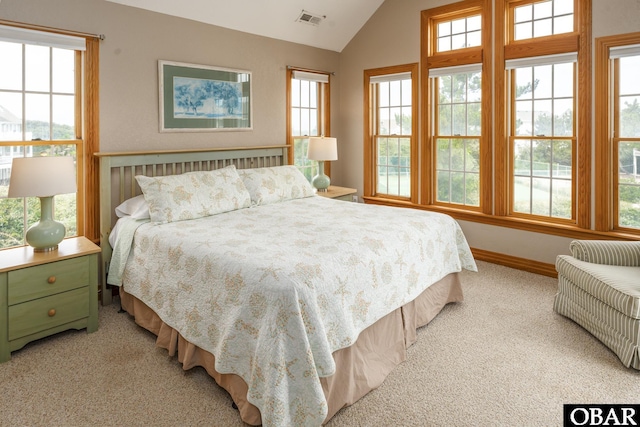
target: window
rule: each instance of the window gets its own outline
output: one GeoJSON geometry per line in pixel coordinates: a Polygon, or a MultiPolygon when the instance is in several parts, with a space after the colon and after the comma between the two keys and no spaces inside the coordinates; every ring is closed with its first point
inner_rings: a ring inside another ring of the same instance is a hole
{"type": "Polygon", "coordinates": [[[614,164],[618,165],[618,172],[614,175],[616,196],[614,200],[616,214],[614,228],[632,228],[640,230],[640,84],[637,73],[640,68],[640,47],[636,47],[633,54],[621,55],[613,60],[615,81],[613,106],[614,128],[614,164]]]}
{"type": "Polygon", "coordinates": [[[573,32],[574,30],[574,18],[573,14],[574,6],[574,0],[548,0],[546,1],[539,1],[523,5],[515,5],[513,12],[513,35],[512,40],[521,40],[547,36],[573,32]]]}
{"type": "Polygon", "coordinates": [[[581,19],[588,19],[591,8],[590,0],[508,0],[496,3],[497,28],[505,28],[504,32],[496,31],[495,131],[494,157],[495,195],[494,213],[501,216],[536,222],[544,232],[555,225],[591,228],[590,128],[590,61],[590,28],[581,19]]]}
{"type": "Polygon", "coordinates": [[[638,79],[637,71],[640,67],[640,33],[606,37],[596,39],[598,57],[596,63],[596,95],[597,117],[606,117],[610,120],[596,120],[596,134],[604,143],[600,146],[596,160],[596,168],[597,176],[611,177],[610,182],[606,181],[596,188],[599,202],[596,209],[597,229],[604,231],[618,231],[640,235],[640,83],[638,79]]]}
{"type": "Polygon", "coordinates": [[[374,167],[366,172],[368,186],[365,191],[377,195],[383,195],[407,199],[412,197],[412,182],[416,175],[416,148],[417,110],[414,106],[417,95],[417,63],[391,69],[365,70],[365,79],[368,90],[366,95],[370,113],[367,118],[367,126],[369,133],[366,144],[366,155],[371,156],[374,167]]]}
{"type": "MultiPolygon", "coordinates": [[[[421,113],[411,115],[422,132],[419,145],[412,130],[411,173],[408,183],[401,186],[389,179],[403,159],[399,143],[388,149],[375,138],[385,137],[378,130],[379,98],[368,78],[401,72],[390,67],[365,71],[365,166],[364,199],[369,202],[413,206],[447,213],[459,219],[557,235],[588,236],[582,230],[591,228],[591,83],[591,0],[464,0],[421,11],[421,113]],[[401,189],[409,186],[410,198],[401,189]],[[392,182],[385,188],[378,183],[392,182]]],[[[630,91],[627,100],[638,95],[630,91]]]]}
{"type": "Polygon", "coordinates": [[[429,70],[434,92],[433,109],[433,138],[435,150],[435,169],[436,203],[448,203],[480,207],[480,143],[482,131],[481,109],[482,89],[482,78],[481,65],[466,67],[464,71],[453,67],[429,70]]]}
{"type": "Polygon", "coordinates": [[[428,41],[423,44],[423,75],[429,77],[423,80],[423,96],[426,100],[427,120],[423,125],[425,148],[422,153],[421,204],[472,212],[491,212],[491,165],[489,155],[491,151],[491,51],[491,1],[474,0],[456,3],[428,10],[422,12],[422,23],[423,39],[428,41]]]}
{"type": "MultiPolygon", "coordinates": [[[[316,136],[330,136],[329,93],[329,73],[324,73],[293,69],[288,69],[288,101],[289,105],[287,118],[288,124],[288,139],[291,146],[289,153],[289,163],[298,167],[310,181],[317,172],[317,162],[307,159],[307,152],[309,137],[316,136]]],[[[326,162],[325,167],[325,173],[330,176],[330,162],[326,162]]]]}
{"type": "MultiPolygon", "coordinates": [[[[38,198],[7,198],[12,159],[16,157],[47,156],[72,156],[76,163],[78,193],[55,196],[55,218],[65,224],[68,236],[95,234],[86,232],[85,209],[85,190],[89,188],[97,194],[96,187],[87,186],[84,173],[86,163],[85,152],[87,138],[82,137],[84,126],[92,121],[95,115],[83,111],[82,89],[87,78],[94,82],[95,74],[89,69],[83,77],[83,65],[93,63],[89,57],[97,54],[97,39],[88,42],[85,38],[18,27],[0,25],[0,54],[3,64],[0,68],[0,222],[2,231],[0,235],[0,249],[25,244],[24,237],[27,228],[39,220],[40,204],[38,198]]],[[[98,132],[95,128],[90,134],[93,142],[98,132]]],[[[97,105],[97,95],[95,103],[86,106],[86,111],[97,105]]],[[[93,91],[87,91],[86,95],[94,95],[93,91]]],[[[97,224],[97,217],[89,222],[97,224]]]]}
{"type": "Polygon", "coordinates": [[[535,65],[527,65],[528,60],[507,62],[511,95],[510,113],[510,151],[512,155],[512,174],[510,195],[512,202],[512,214],[524,214],[567,219],[573,219],[573,195],[575,139],[575,62],[564,59],[552,58],[546,64],[543,58],[535,58],[535,65]]]}
{"type": "Polygon", "coordinates": [[[459,19],[447,20],[436,24],[437,52],[443,52],[471,47],[481,46],[481,15],[463,17],[459,19]]]}

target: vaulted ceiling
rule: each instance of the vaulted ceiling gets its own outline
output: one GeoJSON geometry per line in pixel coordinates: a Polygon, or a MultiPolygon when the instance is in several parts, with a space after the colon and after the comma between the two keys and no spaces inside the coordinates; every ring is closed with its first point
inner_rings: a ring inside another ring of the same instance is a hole
{"type": "Polygon", "coordinates": [[[112,2],[197,21],[258,35],[330,50],[340,52],[357,33],[383,2],[385,0],[106,0],[112,2]]]}

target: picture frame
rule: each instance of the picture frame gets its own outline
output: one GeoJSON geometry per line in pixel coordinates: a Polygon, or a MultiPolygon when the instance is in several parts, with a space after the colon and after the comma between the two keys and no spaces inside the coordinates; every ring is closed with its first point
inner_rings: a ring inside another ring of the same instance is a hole
{"type": "Polygon", "coordinates": [[[159,100],[160,132],[199,132],[252,130],[252,75],[250,71],[161,60],[158,62],[159,76],[159,100]]]}

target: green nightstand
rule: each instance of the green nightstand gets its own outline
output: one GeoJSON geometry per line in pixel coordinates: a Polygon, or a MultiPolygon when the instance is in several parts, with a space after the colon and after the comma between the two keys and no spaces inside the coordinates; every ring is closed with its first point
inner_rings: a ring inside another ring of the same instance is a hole
{"type": "Polygon", "coordinates": [[[10,360],[12,351],[18,350],[30,342],[65,330],[86,328],[89,333],[96,331],[98,327],[98,294],[99,260],[100,248],[84,237],[64,239],[57,250],[49,252],[34,252],[32,247],[26,246],[0,251],[0,363],[10,360]]]}

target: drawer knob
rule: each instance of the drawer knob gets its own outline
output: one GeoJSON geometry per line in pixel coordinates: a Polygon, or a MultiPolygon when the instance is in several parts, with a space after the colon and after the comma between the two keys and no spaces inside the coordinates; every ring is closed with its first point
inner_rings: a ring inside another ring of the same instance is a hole
{"type": "Polygon", "coordinates": [[[53,308],[48,311],[48,316],[51,317],[55,316],[56,312],[57,311],[53,308]]]}
{"type": "Polygon", "coordinates": [[[48,283],[51,284],[52,284],[56,282],[56,277],[54,276],[50,276],[47,280],[48,283]]]}

